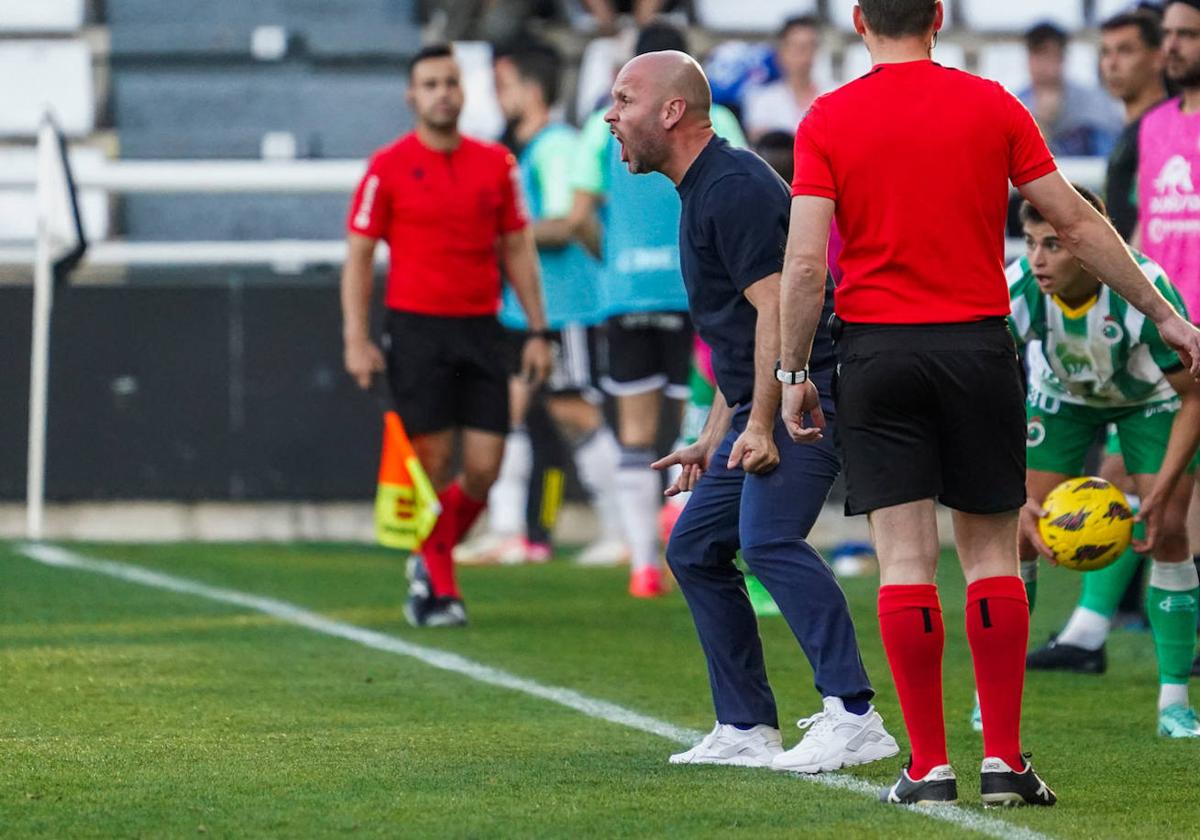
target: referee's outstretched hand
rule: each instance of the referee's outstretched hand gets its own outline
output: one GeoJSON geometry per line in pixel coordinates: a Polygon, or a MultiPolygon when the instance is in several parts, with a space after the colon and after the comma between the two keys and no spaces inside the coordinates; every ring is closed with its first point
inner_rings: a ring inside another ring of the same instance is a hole
{"type": "Polygon", "coordinates": [[[1200,380],[1200,331],[1181,317],[1177,315],[1164,323],[1157,325],[1161,337],[1170,347],[1178,353],[1185,366],[1196,380],[1200,380]]]}
{"type": "Polygon", "coordinates": [[[794,442],[808,444],[814,443],[822,439],[826,423],[821,406],[819,393],[814,383],[810,380],[797,385],[782,385],[782,416],[787,432],[794,442]]]}

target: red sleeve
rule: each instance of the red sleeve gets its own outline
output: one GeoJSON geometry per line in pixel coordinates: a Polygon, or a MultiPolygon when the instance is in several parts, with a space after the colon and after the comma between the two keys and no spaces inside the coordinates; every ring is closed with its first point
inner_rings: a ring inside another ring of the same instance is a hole
{"type": "Polygon", "coordinates": [[[794,175],[792,185],[792,196],[815,196],[836,200],[836,186],[828,153],[825,116],[817,103],[812,107],[798,126],[794,148],[794,175]]]}
{"type": "Polygon", "coordinates": [[[1026,107],[1011,93],[1004,91],[1003,95],[1006,101],[1009,145],[1009,179],[1016,188],[1055,171],[1057,166],[1043,136],[1034,119],[1026,107]]]}
{"type": "Polygon", "coordinates": [[[369,162],[367,171],[358,185],[351,203],[347,225],[349,233],[357,234],[377,239],[384,238],[389,227],[391,203],[388,197],[386,170],[381,159],[383,155],[376,155],[369,162]]]}
{"type": "Polygon", "coordinates": [[[515,157],[510,153],[506,153],[503,163],[504,171],[501,188],[502,192],[499,225],[501,233],[508,234],[522,229],[527,225],[528,215],[520,182],[520,172],[516,165],[515,157]]]}

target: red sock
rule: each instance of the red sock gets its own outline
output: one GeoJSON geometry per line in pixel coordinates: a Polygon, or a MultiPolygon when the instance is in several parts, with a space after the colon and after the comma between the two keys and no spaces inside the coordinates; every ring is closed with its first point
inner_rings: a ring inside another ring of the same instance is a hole
{"type": "Polygon", "coordinates": [[[1023,582],[1017,575],[978,580],[967,587],[966,630],[972,655],[984,729],[984,755],[1001,759],[1019,773],[1024,767],[1020,741],[1020,723],[1026,652],[1030,621],[1028,600],[1023,582]]]}
{"type": "Polygon", "coordinates": [[[461,597],[455,578],[452,551],[454,547],[471,526],[485,507],[485,503],[471,498],[464,493],[459,483],[454,482],[443,490],[438,497],[442,510],[434,528],[421,547],[434,595],[442,596],[461,597]]]}
{"type": "Polygon", "coordinates": [[[936,584],[921,585],[885,585],[879,589],[878,608],[882,640],[889,662],[911,744],[912,762],[909,772],[911,779],[921,779],[937,766],[948,763],[943,709],[942,664],[945,635],[940,602],[936,584]]]}

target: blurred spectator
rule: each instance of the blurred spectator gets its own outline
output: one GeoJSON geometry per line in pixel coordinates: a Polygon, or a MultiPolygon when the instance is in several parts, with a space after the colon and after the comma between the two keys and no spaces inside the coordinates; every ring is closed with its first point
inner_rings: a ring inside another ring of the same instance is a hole
{"type": "Polygon", "coordinates": [[[670,11],[679,5],[678,0],[582,0],[583,5],[596,21],[599,34],[611,34],[616,31],[619,15],[631,14],[635,24],[639,27],[647,26],[659,13],[670,11]]]}
{"type": "Polygon", "coordinates": [[[748,92],[779,78],[774,45],[770,43],[752,43],[735,40],[718,44],[708,55],[704,63],[705,73],[709,80],[713,102],[728,107],[740,117],[744,109],[744,99],[748,92]]]}
{"type": "Polygon", "coordinates": [[[1163,75],[1161,18],[1152,11],[1141,9],[1117,15],[1100,25],[1100,69],[1102,81],[1109,93],[1124,104],[1126,127],[1119,136],[1108,162],[1105,192],[1110,216],[1121,235],[1128,240],[1134,233],[1138,221],[1137,199],[1138,139],[1142,116],[1151,108],[1166,99],[1163,75]]]}
{"type": "Polygon", "coordinates": [[[820,22],[813,16],[792,17],[784,23],[779,33],[776,59],[782,76],[779,80],[748,91],[745,96],[743,123],[750,138],[756,138],[770,131],[777,130],[793,133],[812,102],[821,92],[813,75],[814,64],[821,44],[820,22]]]}
{"type": "Polygon", "coordinates": [[[1083,86],[1067,80],[1064,71],[1065,57],[1068,40],[1067,33],[1053,23],[1041,23],[1030,29],[1026,35],[1031,86],[1018,96],[1032,113],[1055,156],[1084,156],[1109,155],[1121,126],[1120,114],[1112,100],[1098,88],[1083,86]]]}
{"type": "Polygon", "coordinates": [[[786,183],[791,184],[794,166],[794,133],[789,131],[773,130],[761,135],[754,143],[753,147],[755,152],[767,162],[781,177],[786,183]]]}

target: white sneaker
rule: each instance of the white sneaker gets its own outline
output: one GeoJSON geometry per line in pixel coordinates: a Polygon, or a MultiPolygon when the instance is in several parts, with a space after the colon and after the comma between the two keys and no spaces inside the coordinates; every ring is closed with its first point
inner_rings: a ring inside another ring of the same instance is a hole
{"type": "Polygon", "coordinates": [[[580,566],[591,567],[608,567],[624,565],[629,563],[631,555],[630,550],[623,540],[615,538],[601,538],[584,547],[576,558],[575,563],[580,566]]]}
{"type": "Polygon", "coordinates": [[[862,764],[897,755],[899,748],[894,738],[885,730],[881,717],[872,706],[865,715],[856,715],[846,711],[840,697],[825,697],[823,711],[798,722],[799,728],[808,730],[797,746],[778,755],[771,764],[773,769],[786,772],[819,773],[862,764]]]}
{"type": "Polygon", "coordinates": [[[691,749],[669,756],[670,764],[714,764],[749,767],[770,767],[774,758],[782,752],[782,742],[779,730],[765,725],[757,725],[748,730],[741,730],[734,726],[717,723],[712,731],[691,749]]]}

